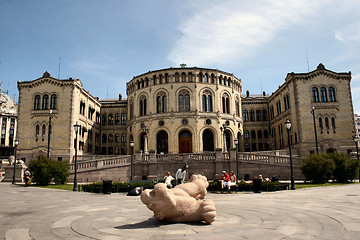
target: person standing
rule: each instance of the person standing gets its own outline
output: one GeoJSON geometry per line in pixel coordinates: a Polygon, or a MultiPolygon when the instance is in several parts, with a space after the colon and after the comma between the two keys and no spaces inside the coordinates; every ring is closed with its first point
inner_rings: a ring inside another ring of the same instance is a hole
{"type": "Polygon", "coordinates": [[[229,183],[230,178],[225,169],[223,172],[223,174],[220,180],[219,180],[221,183],[221,193],[223,193],[224,186],[225,187],[229,186],[228,185],[228,181],[229,183]]]}
{"type": "Polygon", "coordinates": [[[186,175],[186,170],[187,170],[189,166],[186,164],[182,167],[184,168],[179,168],[176,173],[175,177],[177,182],[177,185],[181,184],[185,179],[186,175]]]}

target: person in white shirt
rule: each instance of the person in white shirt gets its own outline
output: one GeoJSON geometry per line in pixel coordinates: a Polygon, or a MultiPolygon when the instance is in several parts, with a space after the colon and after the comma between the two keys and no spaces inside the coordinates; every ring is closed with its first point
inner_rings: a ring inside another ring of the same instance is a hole
{"type": "Polygon", "coordinates": [[[172,188],[173,187],[171,183],[172,180],[174,180],[174,177],[171,176],[170,172],[167,172],[167,175],[163,178],[164,182],[168,188],[172,188]]]}
{"type": "Polygon", "coordinates": [[[183,168],[179,168],[176,173],[175,177],[177,181],[177,185],[181,184],[185,179],[186,175],[186,170],[187,170],[189,166],[186,163],[183,168]]]}

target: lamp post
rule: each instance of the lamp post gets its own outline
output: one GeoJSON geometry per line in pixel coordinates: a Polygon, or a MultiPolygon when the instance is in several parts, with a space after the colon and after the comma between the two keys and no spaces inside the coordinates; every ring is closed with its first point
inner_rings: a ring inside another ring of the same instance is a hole
{"type": "Polygon", "coordinates": [[[288,143],[289,149],[290,161],[291,177],[291,190],[295,190],[295,186],[293,170],[293,166],[292,157],[291,148],[290,135],[291,123],[289,119],[285,121],[285,127],[287,128],[288,136],[288,143]]]}
{"type": "Polygon", "coordinates": [[[318,153],[318,147],[317,132],[316,127],[315,112],[315,108],[313,105],[312,110],[312,112],[311,110],[313,116],[314,130],[315,136],[316,150],[317,155],[318,153]]]}
{"type": "Polygon", "coordinates": [[[130,175],[130,180],[133,180],[133,152],[134,142],[132,139],[129,144],[131,148],[131,160],[130,175]]]}
{"type": "Polygon", "coordinates": [[[235,138],[234,143],[236,147],[236,170],[237,174],[236,177],[238,178],[239,177],[238,170],[238,153],[237,155],[238,151],[238,147],[239,141],[240,140],[236,139],[235,138]]]}
{"type": "Polygon", "coordinates": [[[13,177],[12,184],[15,184],[15,177],[16,165],[17,151],[16,153],[17,147],[17,146],[19,143],[18,139],[17,141],[16,139],[14,142],[15,147],[14,148],[14,162],[13,177]]]}
{"type": "Polygon", "coordinates": [[[75,141],[74,146],[75,150],[75,154],[74,171],[74,184],[73,191],[77,191],[77,142],[78,138],[77,140],[78,133],[80,129],[81,126],[76,123],[75,124],[74,126],[73,124],[75,135],[75,141]]]}
{"type": "Polygon", "coordinates": [[[48,134],[48,139],[47,158],[51,157],[50,156],[50,145],[51,129],[51,123],[52,111],[50,108],[49,115],[49,119],[48,134]]]}

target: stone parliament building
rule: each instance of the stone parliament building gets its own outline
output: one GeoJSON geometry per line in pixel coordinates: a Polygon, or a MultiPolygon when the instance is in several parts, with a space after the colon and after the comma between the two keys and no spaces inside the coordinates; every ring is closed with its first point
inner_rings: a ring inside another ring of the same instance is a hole
{"type": "Polygon", "coordinates": [[[135,77],[126,84],[127,98],[107,99],[101,100],[84,89],[80,80],[71,78],[63,80],[54,78],[47,71],[37,80],[18,82],[19,97],[18,108],[18,123],[17,136],[19,143],[17,150],[18,158],[26,162],[40,155],[46,155],[48,147],[50,156],[54,159],[72,161],[76,141],[78,160],[87,159],[101,155],[130,155],[132,151],[146,155],[150,153],[161,155],[187,153],[205,153],[219,151],[225,152],[235,148],[240,152],[286,154],[290,143],[295,156],[304,157],[311,153],[334,152],[349,153],[355,149],[353,138],[355,133],[353,108],[350,85],[351,72],[339,73],[331,71],[319,64],[316,70],[306,73],[288,73],[283,84],[272,94],[251,95],[248,91],[242,96],[241,80],[232,74],[215,69],[199,68],[171,68],[151,71],[135,77]],[[286,120],[290,120],[292,124],[289,144],[287,131],[284,124],[286,120]],[[79,133],[75,135],[73,125],[77,123],[81,126],[79,133]],[[129,145],[134,142],[133,150],[129,145]]]}

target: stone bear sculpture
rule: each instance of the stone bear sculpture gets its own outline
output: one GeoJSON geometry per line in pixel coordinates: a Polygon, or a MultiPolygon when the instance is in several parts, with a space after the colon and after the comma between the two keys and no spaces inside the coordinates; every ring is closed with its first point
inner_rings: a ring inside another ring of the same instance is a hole
{"type": "Polygon", "coordinates": [[[213,200],[197,200],[205,198],[206,190],[209,184],[206,177],[199,175],[193,175],[190,179],[189,183],[180,184],[174,188],[168,189],[164,183],[157,183],[152,190],[147,189],[142,192],[140,196],[142,201],[149,209],[153,211],[155,216],[161,221],[172,223],[179,222],[199,222],[204,221],[209,224],[215,220],[216,214],[216,209],[213,200]]]}

